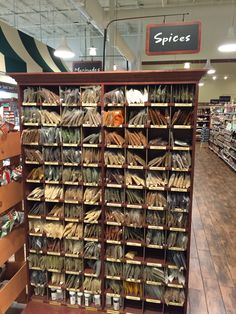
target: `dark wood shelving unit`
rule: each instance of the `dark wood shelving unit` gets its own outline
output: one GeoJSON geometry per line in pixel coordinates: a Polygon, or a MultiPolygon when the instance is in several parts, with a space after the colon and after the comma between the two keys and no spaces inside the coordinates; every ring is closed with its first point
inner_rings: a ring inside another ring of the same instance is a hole
{"type": "MultiPolygon", "coordinates": [[[[198,94],[198,82],[206,72],[202,70],[179,71],[108,72],[94,73],[12,74],[19,85],[19,101],[24,114],[24,108],[36,108],[40,110],[56,111],[61,117],[66,107],[86,111],[88,107],[93,108],[101,115],[101,125],[97,126],[83,124],[69,128],[62,125],[43,125],[39,123],[22,123],[22,130],[41,130],[46,128],[69,129],[78,129],[81,137],[76,143],[68,144],[61,141],[46,145],[41,142],[23,144],[24,205],[27,218],[27,238],[27,255],[30,260],[47,258],[51,256],[62,261],[64,266],[52,269],[28,266],[29,290],[30,299],[58,305],[69,306],[69,290],[87,292],[83,285],[89,280],[100,279],[100,284],[94,291],[89,291],[92,295],[99,294],[101,298],[101,306],[90,304],[89,309],[114,313],[113,305],[106,304],[108,297],[119,296],[121,301],[118,313],[187,313],[187,308],[191,227],[195,140],[198,94]],[[60,96],[65,88],[77,88],[81,90],[92,85],[100,87],[100,98],[97,103],[89,104],[80,103],[75,106],[67,107],[62,99],[59,104],[27,103],[23,101],[24,90],[29,87],[36,89],[43,87],[60,96]],[[43,239],[42,243],[49,243],[50,238],[45,231],[35,232],[31,227],[35,224],[55,223],[63,228],[70,223],[76,223],[82,227],[82,236],[69,238],[63,237],[60,241],[60,248],[56,251],[48,251],[45,246],[40,250],[32,249],[32,238],[43,239]],[[90,169],[98,172],[98,180],[91,179],[89,184],[84,176],[76,182],[63,182],[61,178],[55,181],[46,181],[45,176],[48,166],[56,168],[62,173],[65,168],[73,167],[74,171],[90,169]],[[131,89],[142,90],[147,89],[148,101],[132,104],[128,102],[111,104],[104,101],[104,94],[120,87],[124,92],[131,89]],[[25,149],[38,150],[44,154],[45,147],[60,150],[59,160],[37,162],[26,160],[25,149]],[[62,194],[56,199],[47,199],[44,194],[33,199],[27,196],[37,187],[42,187],[44,191],[51,186],[61,188],[62,194]],[[121,110],[124,120],[120,125],[111,127],[104,124],[105,113],[112,110],[121,110]],[[33,271],[45,273],[44,296],[35,296],[35,287],[31,281],[33,271]],[[120,145],[106,145],[107,132],[117,132],[126,140],[120,145]],[[145,144],[132,146],[128,141],[129,132],[141,132],[146,139],[145,144]],[[153,124],[150,117],[152,109],[157,110],[169,119],[165,125],[153,124]],[[74,163],[63,160],[62,156],[67,149],[77,150],[81,155],[81,159],[74,163]],[[123,163],[112,165],[104,161],[107,151],[124,156],[123,163]],[[83,215],[79,218],[67,217],[66,210],[68,204],[81,206],[83,215]],[[144,111],[147,117],[146,123],[139,125],[128,124],[131,116],[144,111]],[[71,274],[79,275],[81,283],[77,289],[66,288],[66,281],[71,274]],[[143,275],[155,268],[165,275],[166,281],[158,279],[148,280],[143,275]],[[173,159],[177,156],[190,156],[190,164],[188,168],[176,166],[173,159]],[[80,254],[67,253],[65,244],[67,240],[75,241],[80,247],[80,254]],[[143,165],[128,165],[127,157],[128,153],[133,153],[145,160],[143,165]],[[93,150],[100,154],[100,158],[89,163],[82,159],[87,149],[93,150]],[[83,144],[84,137],[97,132],[101,134],[99,144],[83,144]],[[164,153],[168,156],[166,164],[155,168],[147,164],[156,157],[163,157],[164,153]],[[119,209],[127,219],[120,222],[107,219],[109,213],[119,209]],[[70,200],[66,198],[68,187],[81,191],[82,199],[70,200]],[[62,287],[63,300],[54,302],[51,298],[51,288],[57,288],[62,287]],[[29,180],[28,176],[32,169],[42,167],[43,175],[40,180],[29,180]],[[85,219],[86,212],[94,208],[101,211],[99,219],[90,221],[85,219]],[[123,183],[107,182],[110,172],[122,174],[123,183]],[[86,243],[97,246],[98,255],[87,256],[85,250],[86,243]],[[184,300],[181,304],[170,298],[167,303],[167,291],[184,296],[184,300]],[[63,207],[61,216],[52,217],[48,214],[55,204],[63,207]],[[159,192],[165,201],[152,204],[147,199],[147,194],[157,196],[159,192]],[[66,265],[69,258],[80,264],[77,271],[68,271],[66,265]],[[150,177],[159,175],[166,179],[160,184],[147,183],[150,177]],[[38,216],[30,213],[33,205],[41,203],[43,210],[38,216]],[[158,88],[164,91],[161,101],[153,101],[149,95],[157,93],[158,88]],[[184,277],[182,282],[178,278],[170,282],[167,278],[173,270],[184,277]],[[61,274],[61,284],[52,285],[52,276],[55,272],[61,274]],[[171,123],[178,112],[184,116],[186,123],[171,123]],[[109,246],[114,251],[116,245],[122,247],[118,258],[109,254],[109,246]],[[131,223],[127,220],[138,213],[142,220],[140,224],[131,223]],[[94,262],[100,260],[101,268],[97,277],[92,269],[94,262]],[[174,220],[179,216],[185,223],[181,226],[171,223],[170,215],[174,220]],[[85,198],[90,188],[94,196],[100,192],[100,199],[85,198]],[[119,269],[111,276],[107,274],[108,264],[119,269]],[[98,235],[84,235],[90,228],[98,230],[98,235]],[[151,223],[147,216],[157,215],[159,222],[151,223]],[[149,144],[149,141],[162,137],[162,144],[149,144]],[[130,183],[127,178],[138,175],[138,181],[130,183]],[[132,201],[132,197],[138,197],[139,203],[132,201]],[[126,268],[130,270],[133,275],[127,275],[126,268]],[[159,239],[155,245],[155,236],[159,239]],[[134,275],[140,273],[137,279],[134,275]],[[118,197],[111,197],[112,193],[118,197]]],[[[72,305],[77,308],[88,308],[83,305],[72,305]]]]}

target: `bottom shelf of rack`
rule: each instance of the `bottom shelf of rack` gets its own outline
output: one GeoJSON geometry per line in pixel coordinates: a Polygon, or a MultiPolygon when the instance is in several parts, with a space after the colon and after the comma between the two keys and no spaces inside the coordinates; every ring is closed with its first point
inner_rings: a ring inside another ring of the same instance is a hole
{"type": "Polygon", "coordinates": [[[1,288],[0,289],[0,313],[5,313],[6,311],[17,298],[25,288],[26,287],[27,279],[26,263],[9,262],[7,263],[5,279],[7,283],[1,288]]]}

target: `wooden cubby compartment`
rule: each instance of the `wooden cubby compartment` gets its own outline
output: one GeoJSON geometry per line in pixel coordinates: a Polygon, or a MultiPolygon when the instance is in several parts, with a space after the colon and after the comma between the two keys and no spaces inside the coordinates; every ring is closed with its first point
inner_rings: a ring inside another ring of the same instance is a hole
{"type": "Polygon", "coordinates": [[[0,265],[1,265],[6,261],[14,254],[20,250],[23,246],[25,242],[25,231],[24,226],[21,225],[12,230],[9,234],[2,238],[0,238],[0,246],[1,250],[0,259],[0,265]]]}
{"type": "Polygon", "coordinates": [[[13,157],[21,154],[20,134],[20,132],[18,131],[14,131],[12,132],[11,132],[6,135],[0,137],[0,160],[1,160],[13,157]]]}
{"type": "Polygon", "coordinates": [[[22,292],[25,288],[26,283],[27,279],[27,269],[26,264],[25,262],[21,263],[17,262],[7,262],[6,267],[6,271],[5,280],[9,280],[0,290],[0,314],[5,313],[12,303],[22,292]]]}
{"type": "Polygon", "coordinates": [[[15,206],[17,204],[22,201],[23,195],[23,186],[22,182],[15,182],[13,181],[8,184],[0,187],[0,213],[2,213],[8,209],[15,206]]]}

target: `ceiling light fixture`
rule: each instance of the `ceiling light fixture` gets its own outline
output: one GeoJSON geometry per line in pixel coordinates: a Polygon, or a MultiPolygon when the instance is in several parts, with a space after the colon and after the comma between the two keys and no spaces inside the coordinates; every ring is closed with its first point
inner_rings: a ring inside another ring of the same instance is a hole
{"type": "Polygon", "coordinates": [[[204,86],[204,82],[199,82],[198,85],[200,87],[204,86]]]}
{"type": "Polygon", "coordinates": [[[65,37],[64,36],[60,44],[56,50],[55,49],[54,54],[57,58],[58,57],[62,59],[70,59],[74,57],[75,55],[75,54],[68,45],[67,41],[65,37]]]}
{"type": "Polygon", "coordinates": [[[210,75],[215,73],[216,71],[212,66],[210,60],[211,59],[207,59],[207,60],[206,64],[204,68],[207,69],[207,73],[210,75]]]}
{"type": "Polygon", "coordinates": [[[228,76],[224,76],[224,80],[227,80],[228,78],[228,76]]]}
{"type": "Polygon", "coordinates": [[[217,79],[217,76],[213,76],[212,79],[215,80],[217,79]]]}
{"type": "Polygon", "coordinates": [[[189,62],[185,62],[184,65],[184,69],[190,69],[191,63],[189,62]]]}
{"type": "Polygon", "coordinates": [[[97,55],[97,48],[96,48],[93,46],[92,45],[89,49],[89,56],[93,56],[92,57],[97,55]]]}
{"type": "Polygon", "coordinates": [[[218,47],[218,51],[225,53],[236,52],[236,39],[233,26],[230,26],[228,30],[227,37],[226,36],[226,41],[218,47]]]}

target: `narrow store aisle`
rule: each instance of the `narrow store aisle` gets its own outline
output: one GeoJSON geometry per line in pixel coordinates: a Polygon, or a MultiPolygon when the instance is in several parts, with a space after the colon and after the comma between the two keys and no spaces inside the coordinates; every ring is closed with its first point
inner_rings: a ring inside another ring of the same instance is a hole
{"type": "Polygon", "coordinates": [[[189,314],[236,314],[236,205],[236,174],[219,158],[207,148],[201,148],[198,146],[196,151],[195,178],[193,212],[193,227],[191,249],[190,285],[190,309],[189,314]]]}

